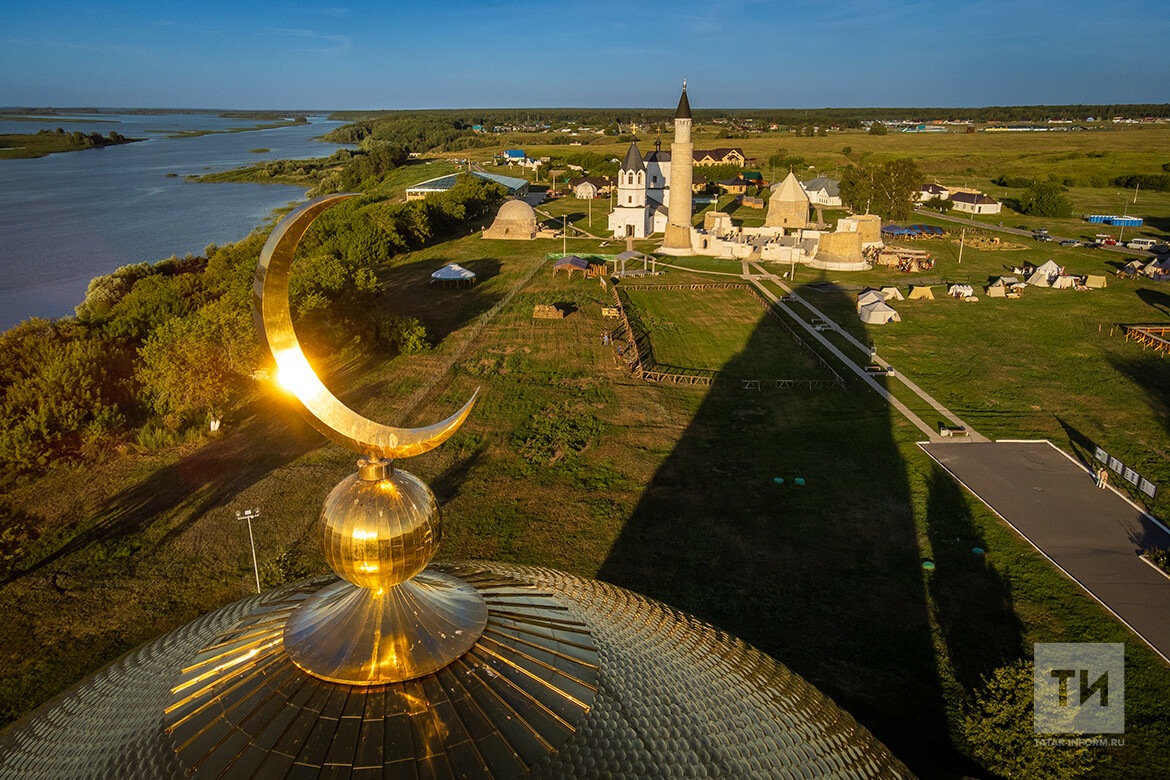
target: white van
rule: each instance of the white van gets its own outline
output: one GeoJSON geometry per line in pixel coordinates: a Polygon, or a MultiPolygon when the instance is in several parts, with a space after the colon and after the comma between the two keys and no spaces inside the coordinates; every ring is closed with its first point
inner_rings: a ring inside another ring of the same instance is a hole
{"type": "Polygon", "coordinates": [[[1131,249],[1148,251],[1152,249],[1158,242],[1152,239],[1146,238],[1138,238],[1130,241],[1126,246],[1131,249]]]}

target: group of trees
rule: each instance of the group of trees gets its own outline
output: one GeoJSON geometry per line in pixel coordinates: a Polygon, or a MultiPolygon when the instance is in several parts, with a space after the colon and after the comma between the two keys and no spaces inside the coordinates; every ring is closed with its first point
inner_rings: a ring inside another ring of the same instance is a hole
{"type": "MultiPolygon", "coordinates": [[[[252,314],[252,287],[255,265],[267,234],[260,232],[222,248],[210,244],[202,257],[170,258],[159,263],[130,265],[92,281],[75,317],[54,321],[31,319],[0,335],[0,471],[9,474],[39,470],[56,459],[85,457],[106,450],[112,442],[131,439],[139,429],[179,431],[211,422],[213,428],[250,393],[260,360],[252,314]]],[[[427,348],[425,327],[415,319],[386,314],[374,303],[380,287],[374,271],[404,252],[427,245],[467,220],[484,216],[503,200],[500,186],[467,175],[449,192],[417,202],[393,204],[365,196],[341,203],[323,214],[303,238],[289,294],[300,337],[308,346],[328,351],[340,335],[406,354],[427,348]]]]}
{"type": "Polygon", "coordinates": [[[842,200],[856,211],[877,214],[888,220],[899,220],[908,218],[912,213],[917,194],[924,182],[924,176],[913,160],[908,158],[900,158],[881,163],[863,163],[847,167],[842,174],[839,189],[842,200]]]}

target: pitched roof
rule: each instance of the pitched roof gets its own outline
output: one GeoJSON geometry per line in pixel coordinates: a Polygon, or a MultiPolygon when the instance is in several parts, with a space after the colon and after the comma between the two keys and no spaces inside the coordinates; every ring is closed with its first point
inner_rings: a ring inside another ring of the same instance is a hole
{"type": "Polygon", "coordinates": [[[632,142],[619,170],[626,171],[645,171],[645,166],[636,142],[632,142]]]}
{"type": "Polygon", "coordinates": [[[808,203],[809,199],[806,193],[797,179],[794,173],[790,171],[785,179],[780,183],[772,186],[772,198],[788,202],[801,202],[808,203]]]}
{"type": "Polygon", "coordinates": [[[806,192],[824,191],[829,197],[839,197],[838,181],[822,176],[803,183],[802,185],[806,192]]]}
{"type": "Polygon", "coordinates": [[[998,202],[982,193],[959,193],[951,195],[950,199],[954,202],[985,205],[986,204],[995,204],[998,202]]]}
{"type": "Polygon", "coordinates": [[[675,116],[676,119],[681,118],[690,119],[692,118],[689,103],[687,96],[685,82],[675,116]]]}

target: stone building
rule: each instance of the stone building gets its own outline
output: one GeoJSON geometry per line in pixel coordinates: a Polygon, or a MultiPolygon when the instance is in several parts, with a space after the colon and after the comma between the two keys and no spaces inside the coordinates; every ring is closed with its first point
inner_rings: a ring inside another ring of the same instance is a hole
{"type": "Polygon", "coordinates": [[[803,229],[809,227],[809,198],[795,174],[790,171],[785,179],[772,187],[772,193],[764,226],[773,227],[803,229]]]}
{"type": "Polygon", "coordinates": [[[538,230],[536,215],[533,207],[523,200],[509,200],[502,204],[492,225],[484,230],[483,237],[489,239],[531,240],[536,237],[538,230]]]}

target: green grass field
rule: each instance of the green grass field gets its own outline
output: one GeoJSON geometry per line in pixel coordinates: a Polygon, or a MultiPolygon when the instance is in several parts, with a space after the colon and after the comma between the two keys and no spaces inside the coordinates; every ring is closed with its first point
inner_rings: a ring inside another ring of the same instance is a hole
{"type": "MultiPolygon", "coordinates": [[[[737,359],[738,376],[728,378],[766,380],[827,378],[827,372],[818,369],[815,363],[780,325],[768,318],[756,297],[747,289],[624,291],[636,312],[636,317],[648,330],[656,370],[680,372],[718,372],[732,359],[737,359]]],[[[669,273],[662,283],[670,283],[669,273]]]]}

